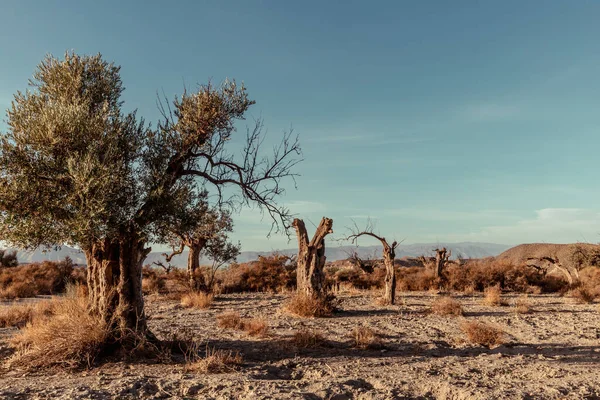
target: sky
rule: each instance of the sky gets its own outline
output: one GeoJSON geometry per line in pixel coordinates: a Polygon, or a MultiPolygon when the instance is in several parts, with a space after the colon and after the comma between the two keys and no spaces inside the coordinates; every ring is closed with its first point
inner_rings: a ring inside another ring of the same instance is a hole
{"type": "MultiPolygon", "coordinates": [[[[244,82],[256,104],[250,109],[248,122],[263,117],[269,140],[276,141],[291,128],[300,136],[304,160],[298,167],[297,190],[290,181],[281,202],[306,221],[310,232],[323,216],[334,218],[334,238],[343,237],[354,220],[360,227],[371,217],[379,234],[408,243],[473,241],[512,244],[528,242],[600,242],[600,157],[600,2],[596,1],[332,1],[54,1],[0,0],[0,109],[6,110],[16,90],[24,90],[37,64],[48,52],[60,57],[67,49],[86,54],[102,53],[105,58],[122,66],[125,110],[135,109],[149,121],[157,122],[156,93],[163,91],[170,97],[198,83],[219,82],[228,77],[244,82]]],[[[270,221],[251,208],[234,216],[236,231],[232,238],[241,241],[243,250],[268,250],[295,246],[284,234],[268,237],[270,221]]],[[[4,113],[0,131],[6,130],[4,113]]]]}

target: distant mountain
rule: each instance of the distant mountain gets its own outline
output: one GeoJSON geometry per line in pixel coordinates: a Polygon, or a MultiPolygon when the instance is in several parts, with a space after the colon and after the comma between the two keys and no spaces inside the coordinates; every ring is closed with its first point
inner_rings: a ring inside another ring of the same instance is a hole
{"type": "MultiPolygon", "coordinates": [[[[460,243],[429,243],[400,245],[396,251],[396,258],[409,257],[417,257],[421,255],[433,255],[433,250],[440,247],[445,247],[452,251],[452,258],[460,257],[465,258],[479,258],[495,256],[512,247],[504,244],[469,242],[462,242],[460,243]]],[[[79,250],[65,246],[60,249],[46,252],[39,250],[32,252],[18,251],[18,258],[20,263],[28,263],[49,260],[55,261],[64,259],[67,255],[77,264],[86,265],[85,255],[79,250]]],[[[348,258],[352,251],[356,250],[361,257],[380,257],[382,247],[375,245],[371,246],[362,246],[357,248],[352,246],[326,247],[327,261],[334,261],[348,258]]],[[[270,254],[274,251],[247,251],[241,253],[237,262],[245,262],[256,260],[258,256],[270,254]]],[[[172,261],[175,266],[186,267],[188,254],[185,250],[181,255],[175,256],[172,261]]],[[[160,252],[151,252],[144,263],[148,264],[164,260],[160,252]]],[[[277,252],[288,255],[293,255],[297,253],[297,249],[285,249],[277,252]]],[[[208,263],[208,260],[200,260],[204,263],[208,263]]]]}

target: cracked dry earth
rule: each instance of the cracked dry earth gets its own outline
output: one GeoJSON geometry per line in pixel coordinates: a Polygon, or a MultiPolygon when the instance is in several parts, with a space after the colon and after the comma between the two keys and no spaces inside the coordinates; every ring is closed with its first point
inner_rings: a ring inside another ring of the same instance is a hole
{"type": "MultiPolygon", "coordinates": [[[[202,374],[186,372],[183,363],[155,364],[107,363],[89,370],[73,372],[26,372],[6,369],[0,371],[0,398],[23,399],[132,399],[136,398],[265,399],[584,399],[600,399],[600,310],[598,304],[577,305],[572,299],[555,295],[529,295],[533,313],[519,315],[512,306],[492,307],[482,305],[481,295],[456,297],[464,307],[465,317],[446,317],[429,313],[429,308],[436,295],[431,293],[401,293],[396,306],[377,306],[374,292],[338,294],[341,311],[331,318],[307,319],[292,317],[281,309],[287,295],[258,293],[222,295],[209,310],[186,310],[176,302],[149,296],[147,305],[152,330],[160,337],[166,338],[175,331],[184,336],[191,333],[211,347],[240,351],[245,360],[238,371],[221,374],[202,374]],[[508,334],[504,345],[491,349],[467,343],[460,327],[463,320],[476,320],[494,323],[508,334]],[[270,323],[270,334],[263,338],[250,337],[245,332],[216,327],[216,315],[236,309],[243,317],[263,317],[270,323]],[[380,333],[384,348],[372,350],[353,349],[351,333],[354,328],[363,324],[380,333]],[[295,347],[290,341],[292,334],[303,327],[319,329],[328,341],[321,347],[305,349],[295,347]]],[[[14,333],[15,329],[0,329],[0,355],[7,355],[6,339],[14,333]]],[[[506,296],[511,305],[517,296],[506,296]]]]}

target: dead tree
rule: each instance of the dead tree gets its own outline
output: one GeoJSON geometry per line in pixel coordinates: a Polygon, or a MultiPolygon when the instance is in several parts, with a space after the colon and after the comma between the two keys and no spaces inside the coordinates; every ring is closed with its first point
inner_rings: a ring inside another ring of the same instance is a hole
{"type": "Polygon", "coordinates": [[[373,232],[373,227],[370,220],[364,230],[359,230],[356,224],[352,230],[352,234],[345,239],[347,240],[351,240],[354,245],[360,236],[370,236],[380,241],[383,247],[383,260],[386,271],[385,282],[385,290],[383,298],[385,303],[394,305],[395,301],[396,275],[394,266],[395,254],[395,250],[399,244],[396,240],[390,244],[388,242],[385,238],[373,232]]]}
{"type": "Polygon", "coordinates": [[[299,219],[294,219],[292,226],[295,228],[297,234],[299,250],[297,260],[297,292],[300,294],[305,294],[318,297],[324,296],[326,287],[325,276],[323,270],[326,261],[325,252],[325,238],[328,234],[333,233],[332,226],[333,220],[329,218],[323,217],[311,241],[309,241],[304,221],[299,219]]]}
{"type": "Polygon", "coordinates": [[[442,278],[442,275],[444,267],[448,262],[448,261],[451,256],[451,251],[448,251],[445,247],[441,249],[435,249],[436,254],[435,261],[435,266],[434,273],[436,278],[442,278]]]}

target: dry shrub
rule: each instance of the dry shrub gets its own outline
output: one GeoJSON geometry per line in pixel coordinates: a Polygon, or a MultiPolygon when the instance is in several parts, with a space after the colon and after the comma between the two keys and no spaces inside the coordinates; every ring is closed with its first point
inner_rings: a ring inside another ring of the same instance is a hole
{"type": "Polygon", "coordinates": [[[456,300],[449,296],[444,296],[437,299],[432,303],[431,310],[435,314],[448,316],[449,315],[455,316],[459,316],[463,315],[463,309],[459,301],[456,300]]]}
{"type": "Polygon", "coordinates": [[[597,293],[592,289],[586,286],[579,286],[569,292],[569,295],[575,299],[578,303],[583,304],[588,304],[593,303],[596,297],[597,297],[597,293]]]}
{"type": "Polygon", "coordinates": [[[253,336],[263,337],[267,335],[269,331],[269,326],[265,320],[261,318],[253,318],[251,319],[243,319],[241,323],[242,325],[242,329],[250,335],[253,336]]]}
{"type": "Polygon", "coordinates": [[[355,347],[361,349],[372,349],[381,348],[382,346],[381,340],[379,336],[375,331],[368,327],[364,326],[354,328],[352,332],[352,337],[355,347]]]}
{"type": "Polygon", "coordinates": [[[228,312],[217,316],[217,323],[219,327],[229,329],[241,329],[242,324],[242,320],[240,314],[236,312],[228,312]]]}
{"type": "Polygon", "coordinates": [[[484,322],[474,321],[469,321],[462,324],[461,327],[467,336],[469,342],[475,344],[481,345],[490,348],[504,343],[505,333],[500,329],[484,322]]]}
{"type": "Polygon", "coordinates": [[[243,292],[279,292],[284,289],[291,289],[295,287],[296,281],[295,265],[289,262],[290,258],[284,255],[276,254],[268,256],[259,256],[258,260],[246,263],[239,264],[235,263],[223,270],[219,271],[216,277],[216,282],[222,289],[224,293],[243,292]]]}
{"type": "Polygon", "coordinates": [[[483,304],[490,306],[503,306],[507,305],[506,301],[502,297],[502,291],[499,285],[489,287],[484,290],[484,295],[483,304]]]}
{"type": "Polygon", "coordinates": [[[285,308],[291,313],[303,317],[328,317],[332,315],[335,308],[333,302],[334,300],[332,295],[322,296],[313,296],[302,293],[297,293],[289,299],[285,305],[285,308]]]}
{"type": "Polygon", "coordinates": [[[16,327],[20,328],[24,326],[35,318],[40,317],[46,317],[53,314],[56,301],[43,301],[35,304],[17,304],[6,306],[0,308],[0,327],[16,327]]]}
{"type": "Polygon", "coordinates": [[[322,334],[318,330],[302,328],[294,333],[291,340],[294,345],[302,348],[317,347],[323,344],[325,340],[322,334]]]}
{"type": "Polygon", "coordinates": [[[110,335],[110,331],[102,319],[88,313],[85,299],[70,296],[55,301],[52,314],[46,317],[35,318],[16,336],[11,340],[11,344],[17,349],[9,361],[9,365],[23,366],[29,368],[48,367],[52,366],[75,367],[90,366],[105,344],[110,335]]]}
{"type": "Polygon", "coordinates": [[[242,355],[236,352],[207,348],[206,353],[204,358],[196,357],[188,362],[185,369],[201,373],[221,373],[235,371],[240,367],[243,361],[242,355]]]}
{"type": "Polygon", "coordinates": [[[432,289],[439,289],[439,281],[431,270],[421,267],[406,267],[398,269],[397,274],[398,288],[402,291],[424,291],[432,289]]]}
{"type": "Polygon", "coordinates": [[[520,314],[528,314],[532,312],[532,308],[527,295],[521,295],[515,302],[514,307],[516,312],[520,314]]]}
{"type": "Polygon", "coordinates": [[[69,282],[75,282],[86,278],[82,278],[81,268],[75,268],[71,259],[67,257],[65,260],[58,262],[45,261],[40,263],[36,263],[10,268],[0,269],[0,298],[11,299],[31,297],[38,295],[48,295],[62,293],[69,282]]]}
{"type": "Polygon", "coordinates": [[[187,308],[205,309],[209,308],[212,304],[214,299],[214,295],[202,292],[190,292],[182,295],[181,300],[181,305],[187,308]]]}

